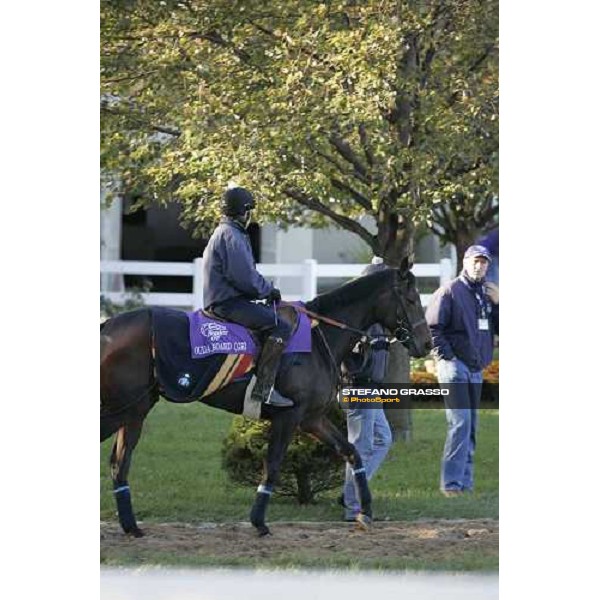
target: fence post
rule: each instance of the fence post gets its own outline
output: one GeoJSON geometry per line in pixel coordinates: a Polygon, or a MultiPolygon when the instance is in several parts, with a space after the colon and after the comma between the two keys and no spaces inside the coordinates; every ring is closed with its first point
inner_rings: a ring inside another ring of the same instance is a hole
{"type": "Polygon", "coordinates": [[[199,257],[193,260],[194,269],[193,270],[193,310],[195,311],[203,308],[203,258],[199,257]]]}
{"type": "Polygon", "coordinates": [[[442,286],[448,283],[452,280],[453,276],[452,260],[448,258],[444,258],[440,260],[440,285],[442,286]]]}
{"type": "Polygon", "coordinates": [[[314,259],[305,259],[303,263],[303,268],[302,299],[304,301],[312,300],[317,294],[317,261],[314,259]]]}

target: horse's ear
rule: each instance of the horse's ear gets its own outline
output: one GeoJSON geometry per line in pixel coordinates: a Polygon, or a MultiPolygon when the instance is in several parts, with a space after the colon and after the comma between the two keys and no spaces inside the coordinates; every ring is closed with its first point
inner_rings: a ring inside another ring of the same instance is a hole
{"type": "Polygon", "coordinates": [[[401,275],[405,275],[406,274],[412,269],[413,263],[412,257],[406,256],[402,259],[400,266],[400,271],[401,275]]]}

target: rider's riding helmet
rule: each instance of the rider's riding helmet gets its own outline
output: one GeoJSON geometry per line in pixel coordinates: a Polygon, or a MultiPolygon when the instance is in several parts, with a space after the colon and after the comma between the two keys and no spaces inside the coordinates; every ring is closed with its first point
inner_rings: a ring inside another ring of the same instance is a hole
{"type": "Polygon", "coordinates": [[[227,190],[223,196],[221,202],[221,210],[224,215],[232,217],[242,215],[255,207],[255,203],[252,194],[246,189],[240,187],[236,187],[227,190]]]}

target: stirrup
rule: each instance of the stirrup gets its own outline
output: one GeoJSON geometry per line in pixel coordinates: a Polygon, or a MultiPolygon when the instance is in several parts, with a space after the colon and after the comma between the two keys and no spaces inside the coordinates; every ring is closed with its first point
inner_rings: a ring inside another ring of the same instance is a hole
{"type": "Polygon", "coordinates": [[[294,402],[290,399],[283,396],[273,388],[268,398],[264,402],[264,404],[278,408],[285,408],[294,406],[294,402]]]}

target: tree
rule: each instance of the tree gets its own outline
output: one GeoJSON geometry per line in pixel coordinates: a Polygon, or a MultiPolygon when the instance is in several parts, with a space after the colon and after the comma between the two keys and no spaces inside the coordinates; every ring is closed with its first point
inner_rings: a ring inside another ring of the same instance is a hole
{"type": "Polygon", "coordinates": [[[225,0],[141,2],[104,0],[101,4],[102,32],[102,167],[119,174],[124,186],[141,194],[142,202],[181,202],[184,222],[204,232],[215,224],[219,196],[230,180],[256,191],[261,201],[258,215],[279,222],[320,226],[333,223],[356,234],[391,265],[411,253],[415,223],[429,219],[439,234],[448,232],[439,215],[468,208],[468,199],[497,196],[497,0],[330,1],[317,4],[303,0],[286,0],[270,2],[225,0]],[[372,215],[378,229],[373,233],[356,221],[360,215],[372,215]]]}
{"type": "Polygon", "coordinates": [[[432,231],[440,238],[443,243],[450,243],[455,245],[459,263],[468,247],[474,243],[483,234],[487,233],[498,226],[498,200],[496,195],[484,191],[468,194],[461,192],[455,193],[452,204],[441,203],[434,206],[432,210],[432,216],[429,224],[432,231]]]}

